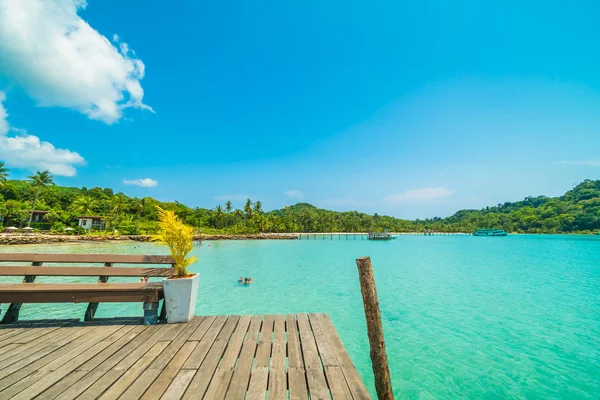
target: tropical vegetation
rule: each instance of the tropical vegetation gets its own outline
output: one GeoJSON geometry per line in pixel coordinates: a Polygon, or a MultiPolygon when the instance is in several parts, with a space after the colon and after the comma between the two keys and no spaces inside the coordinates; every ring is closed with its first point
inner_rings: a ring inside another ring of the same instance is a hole
{"type": "Polygon", "coordinates": [[[261,202],[248,199],[237,209],[230,200],[211,209],[189,207],[178,202],[162,202],[150,197],[132,198],[108,188],[74,188],[54,185],[52,177],[47,171],[38,172],[27,180],[7,180],[8,172],[0,163],[0,214],[3,218],[5,227],[9,224],[20,226],[31,223],[34,228],[61,231],[68,227],[76,228],[80,215],[93,215],[102,216],[106,223],[106,233],[141,234],[153,234],[161,231],[159,220],[160,209],[172,212],[181,222],[194,228],[196,232],[237,234],[267,232],[357,232],[390,230],[396,232],[423,231],[429,230],[445,232],[471,232],[479,228],[495,228],[513,232],[536,233],[577,233],[596,232],[600,230],[600,180],[586,180],[559,197],[527,197],[521,201],[504,203],[478,210],[462,210],[447,218],[436,217],[411,221],[377,214],[370,215],[356,211],[338,212],[319,208],[307,203],[300,203],[277,210],[264,211],[261,202]],[[33,209],[47,211],[42,223],[30,222],[33,209]]]}
{"type": "Polygon", "coordinates": [[[174,211],[162,209],[160,206],[156,206],[158,213],[158,233],[152,236],[152,241],[168,247],[174,262],[174,267],[176,271],[175,277],[182,278],[188,276],[187,267],[197,261],[196,257],[190,257],[188,256],[193,248],[193,228],[184,224],[174,211]]]}

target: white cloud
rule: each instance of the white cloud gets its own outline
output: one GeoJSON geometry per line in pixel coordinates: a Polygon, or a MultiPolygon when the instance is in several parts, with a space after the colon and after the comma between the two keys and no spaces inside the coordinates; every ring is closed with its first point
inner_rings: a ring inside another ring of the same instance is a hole
{"type": "Polygon", "coordinates": [[[6,99],[5,93],[0,91],[0,157],[9,167],[48,170],[53,174],[63,176],[72,176],[76,175],[76,165],[84,165],[86,160],[77,153],[69,150],[55,148],[51,143],[42,141],[36,136],[27,134],[25,130],[17,128],[11,127],[7,120],[8,114],[2,102],[6,99]]]}
{"type": "Polygon", "coordinates": [[[292,198],[302,199],[306,197],[301,191],[295,190],[289,190],[284,192],[285,195],[292,198]]]}
{"type": "Polygon", "coordinates": [[[557,161],[552,164],[567,165],[576,165],[589,166],[600,167],[600,160],[590,160],[570,161],[563,160],[561,161],[557,161]]]}
{"type": "Polygon", "coordinates": [[[245,201],[250,198],[251,200],[252,196],[245,194],[236,194],[234,195],[223,195],[215,196],[214,199],[218,201],[245,201]]]}
{"type": "Polygon", "coordinates": [[[453,192],[450,190],[443,187],[436,187],[434,188],[425,188],[408,190],[401,194],[397,194],[386,196],[384,200],[391,203],[412,203],[433,201],[438,200],[452,196],[453,192]]]}
{"type": "Polygon", "coordinates": [[[146,178],[142,179],[138,179],[132,180],[123,179],[123,183],[126,185],[133,185],[143,187],[154,187],[158,185],[157,181],[150,178],[146,178]]]}
{"type": "Polygon", "coordinates": [[[144,64],[116,34],[113,38],[114,44],[78,16],[78,11],[86,7],[86,0],[0,0],[0,73],[5,74],[8,79],[20,86],[41,106],[58,106],[77,110],[92,119],[100,120],[110,124],[122,118],[124,109],[129,107],[153,110],[142,102],[144,93],[140,81],[144,76],[144,64]]]}

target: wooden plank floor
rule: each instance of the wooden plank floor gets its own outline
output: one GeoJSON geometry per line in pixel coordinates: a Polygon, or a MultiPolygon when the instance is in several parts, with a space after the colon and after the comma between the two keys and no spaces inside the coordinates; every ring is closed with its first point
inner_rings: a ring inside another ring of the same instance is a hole
{"type": "Polygon", "coordinates": [[[0,399],[205,399],[278,400],[356,399],[372,399],[326,314],[289,314],[258,316],[198,316],[186,324],[144,326],[139,318],[122,318],[82,323],[78,321],[50,320],[26,322],[13,325],[0,325],[0,399]]]}

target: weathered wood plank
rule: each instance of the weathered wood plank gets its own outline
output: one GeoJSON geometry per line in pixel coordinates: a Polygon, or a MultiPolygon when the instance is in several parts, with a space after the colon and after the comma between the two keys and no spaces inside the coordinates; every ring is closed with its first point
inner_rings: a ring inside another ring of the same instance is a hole
{"type": "Polygon", "coordinates": [[[260,333],[259,342],[256,353],[255,357],[254,368],[261,367],[269,367],[270,355],[271,355],[272,339],[274,323],[274,315],[265,315],[263,321],[260,333]]]}
{"type": "Polygon", "coordinates": [[[272,342],[272,335],[274,323],[274,316],[272,315],[265,315],[263,319],[263,321],[260,333],[259,341],[262,342],[272,342]]]}
{"type": "Polygon", "coordinates": [[[225,352],[219,365],[219,368],[233,369],[239,354],[248,329],[250,323],[251,317],[247,315],[241,317],[227,347],[225,352]]]}
{"type": "Polygon", "coordinates": [[[36,382],[40,376],[45,376],[43,372],[40,372],[46,365],[51,364],[57,360],[63,359],[63,356],[74,350],[79,348],[98,333],[100,327],[89,327],[83,327],[83,334],[62,346],[53,349],[48,354],[5,378],[0,381],[0,387],[2,391],[1,395],[11,398],[22,391],[29,386],[32,382],[36,382]]]}
{"type": "Polygon", "coordinates": [[[86,371],[73,371],[62,378],[59,382],[62,385],[54,385],[49,388],[40,394],[36,399],[45,400],[50,400],[55,398],[61,394],[65,389],[63,388],[71,386],[76,383],[79,379],[83,378],[87,373],[86,371]]]}
{"type": "Polygon", "coordinates": [[[283,314],[279,314],[274,316],[274,327],[273,342],[276,343],[278,342],[285,343],[286,339],[285,330],[285,317],[283,314]]]}
{"type": "Polygon", "coordinates": [[[0,381],[0,398],[37,399],[160,399],[198,398],[239,400],[256,399],[285,400],[289,386],[289,399],[367,399],[371,398],[327,315],[322,314],[294,315],[259,316],[197,317],[187,324],[146,326],[137,325],[142,319],[125,320],[108,325],[99,321],[88,324],[73,323],[53,330],[45,329],[56,325],[30,324],[18,331],[22,343],[7,343],[10,349],[0,354],[0,381]],[[25,350],[16,353],[14,345],[21,345],[25,350]]]}
{"type": "Polygon", "coordinates": [[[101,326],[96,330],[94,335],[80,345],[64,354],[58,357],[54,352],[55,357],[53,361],[38,369],[39,371],[46,372],[54,371],[59,368],[67,362],[82,353],[120,329],[124,326],[101,326]]]}
{"type": "Polygon", "coordinates": [[[115,263],[138,264],[173,264],[173,260],[170,256],[158,255],[127,255],[105,254],[56,254],[34,253],[0,253],[0,262],[33,262],[56,263],[115,263]]]}
{"type": "Polygon", "coordinates": [[[232,368],[218,368],[215,372],[213,377],[206,392],[205,398],[212,400],[223,400],[227,391],[233,372],[232,368]]]}
{"type": "Polygon", "coordinates": [[[196,341],[201,341],[211,326],[214,322],[216,318],[216,316],[206,316],[208,317],[203,317],[203,319],[198,327],[192,334],[189,338],[189,340],[196,341]]]}
{"type": "MultiPolygon", "coordinates": [[[[73,399],[77,397],[95,383],[99,379],[106,374],[120,361],[124,358],[132,351],[137,348],[151,338],[155,331],[149,327],[143,326],[136,326],[133,332],[125,336],[132,338],[127,341],[120,339],[104,351],[93,358],[83,365],[79,367],[79,370],[90,372],[72,386],[64,387],[63,391],[57,398],[62,400],[73,399]]],[[[60,381],[57,385],[61,385],[60,381]]]]}
{"type": "MultiPolygon", "coordinates": [[[[215,372],[218,363],[224,352],[230,338],[239,320],[239,316],[231,316],[217,337],[197,372],[191,382],[184,396],[184,399],[190,399],[201,398],[207,390],[212,377],[215,372]]],[[[224,380],[228,375],[221,375],[224,380]]]]}
{"type": "Polygon", "coordinates": [[[57,357],[69,351],[88,339],[94,333],[95,327],[81,327],[66,338],[58,338],[53,346],[46,348],[19,361],[0,371],[0,391],[3,390],[33,373],[46,364],[51,362],[57,357]]]}
{"type": "MultiPolygon", "coordinates": [[[[172,331],[167,333],[161,340],[164,340],[168,337],[172,337],[172,341],[166,349],[162,353],[152,364],[149,368],[153,369],[164,370],[167,366],[171,364],[174,357],[180,353],[180,349],[183,347],[190,336],[198,327],[201,323],[204,317],[196,317],[186,324],[181,324],[184,329],[177,329],[178,333],[175,337],[169,336],[174,332],[172,331]]],[[[194,341],[194,346],[189,346],[185,348],[190,350],[182,361],[180,354],[178,360],[185,362],[198,343],[198,341],[194,341]]]]}
{"type": "Polygon", "coordinates": [[[340,400],[353,399],[349,389],[348,384],[347,384],[341,367],[337,366],[326,366],[325,368],[327,379],[333,400],[340,400]]]}
{"type": "Polygon", "coordinates": [[[164,349],[168,346],[168,342],[164,341],[159,341],[121,376],[116,382],[109,387],[107,391],[102,394],[99,398],[104,400],[117,398],[126,391],[129,386],[133,383],[152,362],[153,360],[157,358],[164,349]]]}
{"type": "Polygon", "coordinates": [[[332,347],[339,362],[353,397],[356,400],[370,400],[371,397],[368,391],[344,347],[328,315],[324,314],[319,314],[319,319],[328,337],[332,347]]]}
{"type": "Polygon", "coordinates": [[[301,312],[297,317],[303,356],[304,356],[305,370],[307,378],[308,386],[311,399],[330,399],[328,388],[312,329],[308,320],[307,314],[301,312]]]}
{"type": "Polygon", "coordinates": [[[117,327],[119,329],[110,329],[104,330],[92,340],[86,342],[87,349],[75,357],[75,353],[71,354],[71,358],[65,362],[60,366],[54,366],[55,370],[41,371],[38,372],[45,373],[43,378],[35,381],[25,390],[20,392],[16,399],[27,399],[37,396],[45,390],[49,388],[64,377],[75,370],[78,366],[84,363],[90,358],[102,351],[107,346],[106,343],[100,341],[109,335],[119,337],[119,335],[124,335],[127,331],[126,327],[117,327]],[[92,342],[93,346],[87,346],[92,342]]]}
{"type": "Polygon", "coordinates": [[[251,377],[247,395],[245,400],[265,400],[267,391],[268,369],[267,367],[259,367],[253,369],[251,377]]]}
{"type": "Polygon", "coordinates": [[[143,325],[134,325],[124,336],[111,343],[108,339],[105,341],[109,346],[99,354],[90,359],[85,363],[77,368],[78,371],[90,371],[106,361],[110,357],[114,355],[119,350],[143,333],[147,327],[143,325]]]}
{"type": "Polygon", "coordinates": [[[297,316],[297,320],[298,324],[302,349],[302,353],[304,357],[305,368],[307,369],[311,368],[318,369],[322,369],[321,363],[312,331],[306,313],[299,313],[297,316]]]}
{"type": "Polygon", "coordinates": [[[182,397],[185,392],[195,373],[195,370],[180,370],[176,377],[175,377],[167,390],[162,397],[161,400],[178,400],[182,397]]]}
{"type": "MultiPolygon", "coordinates": [[[[168,388],[175,377],[177,376],[183,365],[195,348],[199,342],[195,341],[188,341],[182,346],[178,352],[164,369],[159,369],[162,372],[152,384],[143,397],[144,400],[156,399],[160,399],[164,392],[168,388]]],[[[152,364],[151,369],[158,369],[153,365],[152,364]]]]}
{"type": "Polygon", "coordinates": [[[253,360],[257,345],[258,335],[262,323],[262,319],[260,315],[252,316],[246,337],[244,341],[236,367],[234,371],[226,397],[227,400],[244,400],[249,382],[250,378],[253,360]]]}
{"type": "Polygon", "coordinates": [[[290,367],[288,371],[289,389],[289,396],[290,400],[308,400],[308,387],[307,389],[305,370],[302,368],[295,368],[290,367]]]}
{"type": "MultiPolygon", "coordinates": [[[[162,371],[155,369],[147,369],[127,390],[126,392],[121,395],[120,400],[137,400],[141,398],[145,394],[148,389],[153,383],[158,376],[162,371]]],[[[189,370],[193,372],[195,370],[189,370]]]]}
{"type": "Polygon", "coordinates": [[[314,368],[306,368],[305,370],[307,378],[308,386],[309,391],[311,400],[330,400],[330,396],[328,387],[323,370],[314,368]]]}
{"type": "Polygon", "coordinates": [[[321,360],[324,367],[331,366],[339,366],[340,364],[337,358],[335,350],[332,346],[329,336],[322,324],[320,320],[319,314],[311,313],[309,315],[311,327],[314,334],[314,337],[321,360]]]}
{"type": "Polygon", "coordinates": [[[304,368],[304,362],[302,356],[300,345],[296,316],[293,314],[287,314],[286,317],[286,327],[288,343],[288,363],[289,368],[304,368]]]}
{"type": "Polygon", "coordinates": [[[262,323],[262,317],[259,315],[253,315],[251,318],[250,326],[249,326],[245,341],[248,340],[252,340],[256,342],[258,341],[258,335],[260,331],[262,323]]]}
{"type": "Polygon", "coordinates": [[[0,348],[1,348],[9,344],[26,344],[38,338],[48,335],[57,330],[61,326],[63,326],[67,324],[62,324],[64,325],[59,325],[50,327],[38,326],[20,329],[13,331],[12,334],[6,337],[0,341],[0,348]]]}
{"type": "MultiPolygon", "coordinates": [[[[64,338],[70,331],[67,329],[63,330],[54,330],[46,334],[41,334],[37,339],[25,344],[20,344],[16,343],[3,345],[8,350],[0,356],[0,370],[24,358],[31,354],[34,354],[42,349],[51,345],[56,338],[64,338]],[[17,346],[16,348],[12,348],[9,346],[17,346]]],[[[31,330],[39,331],[40,329],[35,328],[31,330]]]]}
{"type": "MultiPolygon", "coordinates": [[[[143,332],[149,335],[140,335],[88,374],[90,379],[85,379],[86,389],[79,395],[78,399],[95,399],[100,395],[117,380],[160,340],[169,328],[169,325],[155,325],[149,327],[143,332]]],[[[65,394],[70,396],[72,387],[65,394]]],[[[168,345],[168,342],[159,342],[163,345],[168,345]]],[[[77,391],[82,390],[78,384],[77,391]]]]}
{"type": "MultiPolygon", "coordinates": [[[[184,365],[182,369],[198,369],[201,365],[217,337],[224,326],[227,319],[226,317],[219,317],[214,319],[212,324],[204,336],[203,336],[198,345],[194,350],[184,365]]],[[[195,331],[189,339],[195,339],[197,336],[195,331]]]]}
{"type": "Polygon", "coordinates": [[[124,267],[96,267],[92,266],[62,267],[34,266],[0,266],[0,276],[73,276],[77,277],[92,276],[129,277],[169,277],[174,274],[174,269],[161,267],[154,268],[124,267]]]}
{"type": "Polygon", "coordinates": [[[277,337],[272,346],[271,367],[269,373],[269,381],[268,385],[269,399],[285,399],[287,387],[286,364],[286,343],[277,341],[277,337]]]}

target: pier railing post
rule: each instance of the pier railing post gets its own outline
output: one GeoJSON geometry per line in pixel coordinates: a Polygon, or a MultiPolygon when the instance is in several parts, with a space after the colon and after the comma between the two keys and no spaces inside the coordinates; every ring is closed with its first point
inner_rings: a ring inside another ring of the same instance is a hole
{"type": "Polygon", "coordinates": [[[360,283],[364,306],[370,347],[370,354],[375,381],[375,386],[379,400],[393,400],[394,398],[389,370],[386,349],[377,293],[371,261],[369,256],[356,259],[359,275],[360,283]]]}

